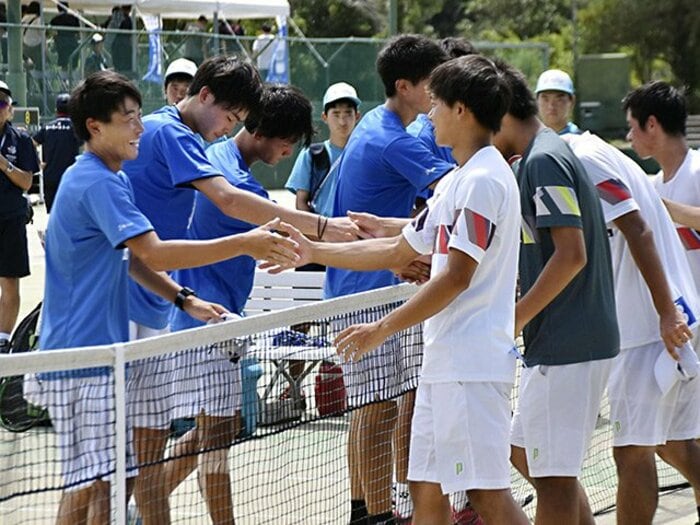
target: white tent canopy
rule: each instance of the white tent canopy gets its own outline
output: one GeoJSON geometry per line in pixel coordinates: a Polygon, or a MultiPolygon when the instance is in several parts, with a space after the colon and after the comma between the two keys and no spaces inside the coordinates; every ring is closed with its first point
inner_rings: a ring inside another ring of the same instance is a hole
{"type": "MultiPolygon", "coordinates": [[[[270,18],[278,16],[287,17],[290,12],[289,0],[132,0],[68,0],[70,8],[90,14],[109,14],[113,6],[130,3],[140,11],[145,14],[159,15],[164,18],[196,18],[202,14],[209,17],[216,11],[222,17],[233,20],[241,18],[270,18]]],[[[45,0],[45,8],[55,9],[53,2],[45,0]]]]}

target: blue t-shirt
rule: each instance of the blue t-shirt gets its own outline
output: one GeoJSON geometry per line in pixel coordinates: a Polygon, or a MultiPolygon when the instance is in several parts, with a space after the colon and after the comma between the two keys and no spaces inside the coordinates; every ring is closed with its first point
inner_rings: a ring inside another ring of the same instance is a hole
{"type": "MultiPolygon", "coordinates": [[[[174,279],[183,286],[191,287],[204,299],[222,304],[231,311],[241,314],[252,289],[256,262],[251,256],[240,256],[206,266],[181,270],[174,273],[174,279]]],[[[232,218],[224,214],[204,195],[197,193],[195,199],[195,207],[190,226],[187,232],[187,238],[201,240],[211,239],[246,232],[256,227],[256,225],[232,218]]],[[[268,193],[253,176],[234,141],[230,139],[225,142],[216,143],[207,149],[207,154],[213,166],[221,170],[229,183],[237,188],[254,193],[265,198],[269,198],[268,193]]],[[[182,330],[204,324],[180,310],[172,309],[171,326],[172,330],[182,330]]]]}
{"type": "MultiPolygon", "coordinates": [[[[343,148],[339,148],[331,143],[329,139],[323,142],[329,157],[331,170],[325,178],[312,202],[313,209],[315,213],[326,216],[332,216],[333,211],[334,197],[337,185],[337,160],[343,152],[343,148]]],[[[285,188],[296,194],[297,190],[302,190],[310,192],[311,186],[312,176],[314,169],[312,157],[309,148],[304,148],[298,155],[289,178],[285,186],[285,188]]]]}
{"type": "Polygon", "coordinates": [[[582,134],[582,132],[580,128],[574,123],[570,121],[566,125],[566,126],[559,131],[558,132],[559,135],[572,134],[578,134],[576,135],[582,134]]]}
{"type": "MultiPolygon", "coordinates": [[[[191,182],[205,178],[221,175],[221,171],[213,167],[207,158],[202,142],[198,135],[182,122],[179,112],[175,106],[166,106],[142,119],[145,128],[140,140],[138,158],[124,163],[123,169],[133,185],[137,206],[150,221],[159,237],[164,240],[184,238],[195,195],[191,182]]],[[[167,326],[172,305],[160,297],[141,287],[132,281],[130,285],[130,319],[137,323],[155,329],[161,329],[167,326]]]]}
{"type": "Polygon", "coordinates": [[[417,117],[406,129],[409,134],[419,139],[435,156],[444,160],[449,163],[456,164],[452,154],[452,148],[437,145],[435,137],[434,126],[432,122],[426,114],[421,113],[417,117]]]}
{"type": "MultiPolygon", "coordinates": [[[[25,133],[17,129],[8,121],[0,132],[0,152],[7,160],[18,168],[31,173],[39,172],[39,165],[36,151],[30,137],[25,133]]],[[[23,190],[11,181],[4,171],[0,171],[0,219],[8,219],[24,215],[27,210],[27,202],[23,195],[23,190]]]]}
{"type": "Polygon", "coordinates": [[[45,125],[33,136],[34,140],[42,146],[42,156],[46,165],[43,171],[44,180],[48,184],[57,185],[66,169],[73,164],[77,156],[82,142],[75,134],[72,123],[69,117],[59,117],[45,125]]]}
{"type": "MultiPolygon", "coordinates": [[[[44,300],[41,321],[40,350],[80,347],[128,341],[128,258],[124,242],[153,229],[149,221],[136,207],[130,182],[123,172],[113,172],[93,153],[88,152],[79,156],[76,161],[65,173],[56,196],[56,206],[49,219],[46,237],[46,270],[44,300]]],[[[101,367],[43,374],[44,378],[82,377],[109,373],[107,368],[101,367]]]]}
{"type": "MultiPolygon", "coordinates": [[[[440,178],[455,166],[437,157],[417,139],[407,133],[399,116],[382,105],[366,114],[352,133],[339,164],[338,182],[334,204],[333,216],[345,216],[348,210],[369,212],[384,217],[409,217],[418,191],[424,189],[440,178]]],[[[335,297],[378,288],[398,282],[391,271],[358,272],[328,267],[324,293],[326,297],[335,297]]]]}

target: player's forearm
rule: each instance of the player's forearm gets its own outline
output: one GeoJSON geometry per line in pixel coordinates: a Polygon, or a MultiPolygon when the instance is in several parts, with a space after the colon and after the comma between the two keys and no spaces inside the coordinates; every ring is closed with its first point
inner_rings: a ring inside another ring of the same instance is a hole
{"type": "Polygon", "coordinates": [[[446,270],[441,272],[420,288],[418,292],[400,307],[394,310],[378,322],[381,330],[388,337],[395,333],[420,323],[435,315],[449,306],[459,294],[468,288],[473,272],[465,272],[457,273],[446,270]]]}
{"type": "Polygon", "coordinates": [[[10,181],[16,186],[20,188],[24,191],[28,191],[31,187],[33,179],[33,173],[21,169],[11,164],[5,157],[0,155],[0,168],[10,181]]]}
{"type": "Polygon", "coordinates": [[[677,223],[700,231],[700,208],[698,207],[688,205],[665,199],[662,199],[672,218],[677,223]]]}
{"type": "Polygon", "coordinates": [[[669,315],[675,313],[675,305],[662,263],[657,251],[652,232],[644,223],[644,228],[624,234],[632,256],[650,291],[655,309],[660,316],[669,315]]]}
{"type": "Polygon", "coordinates": [[[129,262],[129,271],[130,275],[138,284],[172,303],[181,287],[166,273],[161,271],[154,271],[149,267],[139,258],[132,253],[129,262]]]}
{"type": "Polygon", "coordinates": [[[402,246],[402,236],[396,236],[364,240],[345,243],[322,243],[316,242],[312,243],[311,261],[327,266],[360,271],[368,271],[388,269],[403,266],[409,263],[416,257],[417,253],[402,246]]]}
{"type": "Polygon", "coordinates": [[[516,328],[520,329],[528,323],[556,298],[581,270],[585,266],[586,260],[584,255],[583,259],[574,254],[568,254],[561,250],[556,250],[533,285],[528,291],[516,304],[516,328]]]}

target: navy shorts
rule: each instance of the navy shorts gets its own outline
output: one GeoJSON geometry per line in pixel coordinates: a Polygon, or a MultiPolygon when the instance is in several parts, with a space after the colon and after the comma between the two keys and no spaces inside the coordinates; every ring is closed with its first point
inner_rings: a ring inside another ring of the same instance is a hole
{"type": "Polygon", "coordinates": [[[0,277],[9,277],[18,278],[28,276],[30,272],[26,230],[26,219],[24,215],[4,219],[0,219],[0,277]]]}

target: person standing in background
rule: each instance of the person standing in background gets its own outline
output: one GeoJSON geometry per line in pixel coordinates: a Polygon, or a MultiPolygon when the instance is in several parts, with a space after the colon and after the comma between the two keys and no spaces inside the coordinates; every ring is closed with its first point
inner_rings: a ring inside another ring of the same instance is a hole
{"type": "Polygon", "coordinates": [[[44,197],[47,213],[50,213],[60,181],[66,169],[74,163],[82,143],[75,134],[68,110],[70,96],[67,92],[57,95],[56,104],[56,118],[43,126],[33,137],[35,144],[42,146],[43,173],[44,185],[44,197]]]}
{"type": "Polygon", "coordinates": [[[569,133],[580,134],[581,131],[576,124],[569,120],[576,102],[574,87],[571,77],[566,72],[556,69],[551,69],[542,73],[539,77],[535,91],[539,115],[545,125],[561,135],[569,133]]]}
{"type": "Polygon", "coordinates": [[[255,60],[256,58],[257,68],[263,81],[267,78],[268,71],[270,67],[274,52],[274,47],[271,41],[275,38],[272,32],[272,26],[268,23],[264,23],[261,28],[263,33],[259,35],[253,43],[252,49],[255,60]]]}
{"type": "Polygon", "coordinates": [[[77,52],[73,57],[73,59],[69,65],[71,54],[77,49],[79,42],[79,33],[75,31],[60,29],[64,27],[73,28],[78,28],[80,25],[78,18],[67,12],[68,2],[64,2],[57,5],[59,14],[50,20],[50,25],[56,28],[56,34],[54,40],[56,48],[58,65],[64,72],[68,72],[76,67],[78,56],[77,52]]]}

